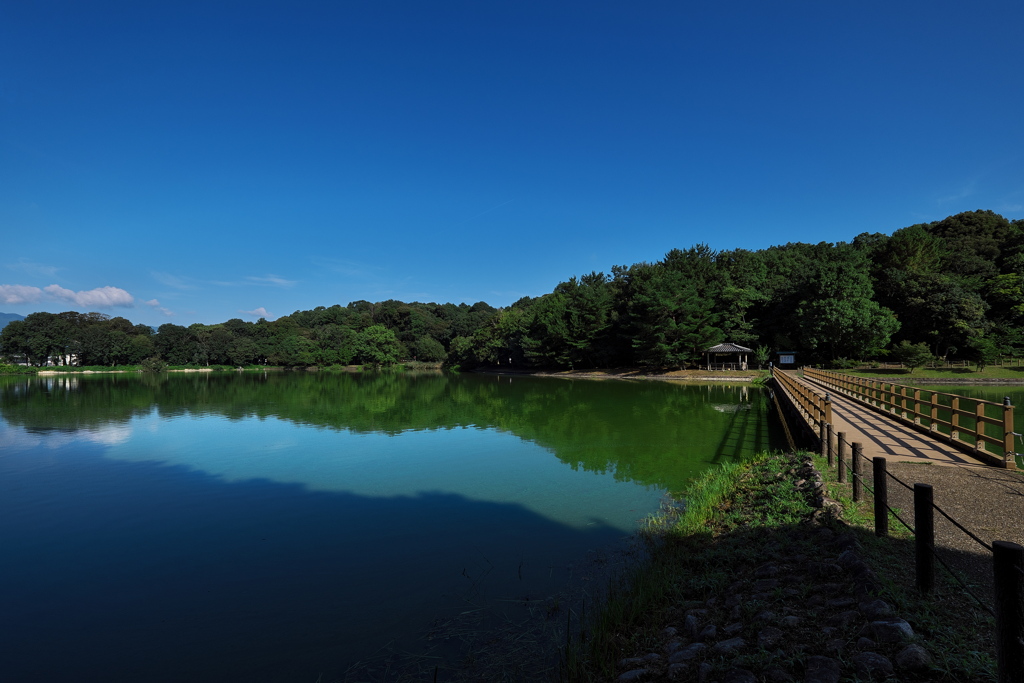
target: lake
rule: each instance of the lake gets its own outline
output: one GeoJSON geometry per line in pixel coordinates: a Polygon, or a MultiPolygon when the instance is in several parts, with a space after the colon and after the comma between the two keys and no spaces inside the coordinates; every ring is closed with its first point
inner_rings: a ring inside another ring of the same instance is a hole
{"type": "Polygon", "coordinates": [[[532,617],[564,627],[568,614],[558,600],[571,585],[596,595],[602,559],[623,548],[640,521],[705,468],[781,445],[764,392],[746,385],[577,380],[495,375],[271,373],[0,377],[0,540],[5,550],[0,572],[4,680],[315,681],[380,679],[402,653],[425,669],[450,666],[477,633],[532,617]]]}

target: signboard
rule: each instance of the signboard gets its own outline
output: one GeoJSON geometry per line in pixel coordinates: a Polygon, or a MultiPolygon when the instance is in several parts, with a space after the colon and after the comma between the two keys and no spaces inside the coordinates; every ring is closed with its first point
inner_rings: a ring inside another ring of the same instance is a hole
{"type": "Polygon", "coordinates": [[[779,355],[779,364],[786,364],[790,365],[795,364],[795,356],[790,354],[791,355],[779,355]]]}

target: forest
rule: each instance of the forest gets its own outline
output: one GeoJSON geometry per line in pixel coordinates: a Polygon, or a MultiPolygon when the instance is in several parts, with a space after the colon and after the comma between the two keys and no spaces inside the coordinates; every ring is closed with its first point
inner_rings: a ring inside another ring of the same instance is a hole
{"type": "Polygon", "coordinates": [[[162,325],[157,329],[98,313],[32,313],[0,330],[0,354],[13,362],[106,366],[143,364],[317,367],[358,364],[380,367],[413,360],[465,369],[486,366],[546,369],[650,366],[684,368],[700,361],[703,350],[725,340],[755,349],[796,351],[802,360],[837,367],[859,360],[925,356],[985,363],[1000,355],[1024,355],[1024,220],[1010,220],[987,209],[899,229],[891,234],[862,232],[849,242],[791,243],[756,251],[737,249],[716,252],[703,244],[669,251],[662,259],[571,277],[540,297],[526,297],[503,309],[483,303],[356,302],[295,312],[272,321],[232,319],[218,324],[162,325]]]}

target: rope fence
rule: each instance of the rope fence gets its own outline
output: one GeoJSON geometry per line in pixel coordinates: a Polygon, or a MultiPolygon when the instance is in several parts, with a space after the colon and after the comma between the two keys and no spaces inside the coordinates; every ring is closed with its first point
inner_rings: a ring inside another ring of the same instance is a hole
{"type": "Polygon", "coordinates": [[[997,678],[1000,683],[1024,681],[1024,547],[1015,543],[998,540],[988,544],[934,503],[932,486],[922,483],[908,484],[889,472],[884,457],[866,458],[860,443],[849,443],[844,432],[833,432],[828,394],[820,402],[812,389],[802,388],[803,395],[795,397],[788,392],[798,383],[788,376],[777,385],[789,399],[790,412],[817,435],[822,457],[826,459],[829,468],[836,466],[838,483],[847,483],[848,472],[854,503],[862,502],[864,488],[871,494],[874,505],[875,535],[882,537],[888,536],[888,519],[889,513],[915,537],[915,584],[922,593],[931,593],[934,588],[935,562],[939,563],[953,580],[985,610],[996,619],[997,678]],[[935,511],[993,556],[994,605],[990,606],[970,589],[967,583],[935,550],[934,535],[934,515],[935,511]],[[914,494],[914,528],[888,504],[888,480],[894,481],[914,494]],[[871,463],[870,479],[862,466],[863,462],[871,463]]]}

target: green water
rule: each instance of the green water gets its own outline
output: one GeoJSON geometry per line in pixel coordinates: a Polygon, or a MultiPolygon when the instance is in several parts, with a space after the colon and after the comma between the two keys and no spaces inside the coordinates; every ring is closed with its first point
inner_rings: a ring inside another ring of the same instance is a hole
{"type": "Polygon", "coordinates": [[[7,671],[12,680],[72,680],[84,670],[104,680],[307,681],[340,679],[351,664],[390,643],[415,650],[425,629],[471,604],[482,609],[540,600],[559,591],[588,552],[620,544],[670,491],[677,491],[704,468],[778,445],[763,392],[743,385],[695,385],[496,376],[277,373],[215,375],[204,373],[155,376],[106,375],[0,379],[0,538],[7,558],[0,565],[7,671]]]}

